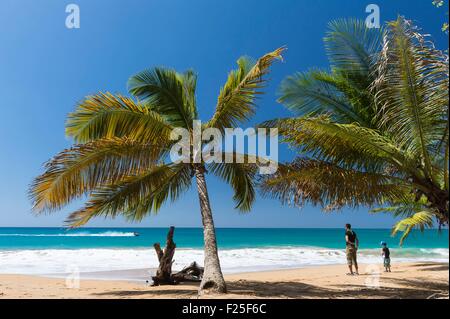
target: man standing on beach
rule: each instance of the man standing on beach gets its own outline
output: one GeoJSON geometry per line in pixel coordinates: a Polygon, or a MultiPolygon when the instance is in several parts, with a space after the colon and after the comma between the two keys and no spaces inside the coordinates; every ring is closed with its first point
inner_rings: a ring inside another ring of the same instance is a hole
{"type": "Polygon", "coordinates": [[[357,260],[357,252],[359,244],[359,241],[355,232],[351,229],[351,225],[347,223],[345,228],[346,230],[345,236],[346,244],[346,254],[348,265],[350,272],[348,275],[354,275],[353,268],[353,264],[355,267],[355,271],[356,275],[359,275],[357,260]]]}

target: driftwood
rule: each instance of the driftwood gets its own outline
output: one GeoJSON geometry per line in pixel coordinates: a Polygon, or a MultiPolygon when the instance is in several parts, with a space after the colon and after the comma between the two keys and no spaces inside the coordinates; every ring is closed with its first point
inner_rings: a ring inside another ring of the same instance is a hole
{"type": "Polygon", "coordinates": [[[177,282],[200,282],[202,278],[204,270],[204,268],[199,266],[198,266],[196,262],[193,262],[182,270],[172,275],[172,278],[177,282]]]}
{"type": "Polygon", "coordinates": [[[163,251],[161,248],[160,243],[156,243],[153,245],[159,261],[159,266],[157,270],[156,275],[152,277],[153,282],[152,286],[165,285],[174,285],[183,282],[196,282],[201,281],[203,274],[203,268],[199,266],[194,262],[179,272],[172,274],[173,257],[175,252],[176,246],[173,240],[173,238],[175,227],[170,227],[167,237],[166,245],[163,251]]]}
{"type": "Polygon", "coordinates": [[[154,246],[159,262],[159,266],[157,271],[156,276],[152,277],[153,285],[156,286],[163,284],[174,284],[172,277],[172,270],[173,258],[175,251],[176,245],[173,241],[173,236],[175,228],[174,227],[170,227],[167,237],[166,246],[163,251],[159,243],[155,243],[154,246]]]}

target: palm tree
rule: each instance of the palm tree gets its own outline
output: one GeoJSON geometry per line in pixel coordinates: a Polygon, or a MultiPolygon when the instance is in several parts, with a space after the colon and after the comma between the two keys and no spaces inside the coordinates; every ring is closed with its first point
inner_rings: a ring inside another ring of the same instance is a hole
{"type": "MultiPolygon", "coordinates": [[[[188,129],[192,140],[194,120],[198,119],[195,90],[198,76],[192,71],[181,73],[165,68],[153,68],[131,77],[128,83],[129,91],[136,99],[102,92],[84,99],[68,117],[65,133],[74,140],[76,145],[61,152],[47,163],[45,172],[34,181],[30,189],[30,195],[34,205],[34,210],[39,213],[58,210],[73,200],[90,196],[85,206],[71,214],[67,220],[70,227],[79,227],[85,224],[92,218],[100,216],[113,218],[120,215],[131,221],[139,221],[152,212],[156,213],[167,200],[174,201],[191,186],[192,178],[196,176],[196,181],[204,230],[205,259],[203,279],[200,286],[200,292],[208,291],[226,293],[226,287],[219,261],[213,217],[204,173],[209,171],[230,184],[233,189],[236,208],[242,211],[249,211],[255,198],[254,181],[257,165],[249,163],[217,163],[168,161],[169,150],[177,142],[171,139],[171,133],[176,128],[188,129]]],[[[255,62],[244,56],[237,61],[238,68],[228,74],[228,78],[219,95],[214,115],[203,127],[222,130],[234,127],[250,118],[255,112],[255,97],[262,92],[265,82],[264,78],[275,59],[281,59],[283,47],[265,55],[255,62]]]]}
{"type": "Polygon", "coordinates": [[[325,41],[331,64],[331,72],[315,70],[290,76],[282,83],[280,102],[296,113],[297,117],[270,121],[263,125],[277,126],[285,142],[304,154],[293,162],[280,166],[277,175],[265,177],[262,183],[262,189],[265,194],[296,205],[310,202],[327,210],[339,209],[344,206],[393,206],[387,211],[402,211],[405,218],[394,227],[393,232],[404,231],[406,236],[415,227],[421,228],[434,225],[433,218],[441,225],[449,224],[448,170],[449,137],[448,116],[448,57],[443,53],[409,21],[400,17],[380,30],[367,28],[364,23],[353,20],[340,20],[332,23],[325,41]],[[416,209],[409,209],[413,204],[416,209]]]}

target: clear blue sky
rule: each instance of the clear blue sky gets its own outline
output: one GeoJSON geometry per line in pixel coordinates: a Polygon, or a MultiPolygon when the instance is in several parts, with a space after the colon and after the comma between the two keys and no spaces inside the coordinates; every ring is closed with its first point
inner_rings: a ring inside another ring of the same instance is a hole
{"type": "MultiPolygon", "coordinates": [[[[236,59],[242,55],[258,56],[283,45],[289,46],[285,63],[275,65],[268,92],[260,102],[256,122],[287,114],[276,101],[276,89],[282,78],[294,72],[314,67],[327,67],[327,62],[322,41],[328,21],[336,18],[351,17],[366,19],[365,7],[371,2],[352,0],[283,0],[279,1],[243,0],[177,0],[115,0],[2,0],[0,7],[0,99],[1,114],[0,137],[0,226],[61,226],[66,215],[82,203],[77,203],[56,214],[36,217],[31,214],[27,191],[28,185],[36,175],[42,172],[42,163],[71,143],[64,135],[65,117],[84,96],[99,91],[126,93],[125,85],[129,76],[148,67],[164,65],[181,70],[193,68],[199,73],[198,102],[202,119],[207,120],[213,112],[219,88],[225,80],[228,71],[234,67],[236,59]],[[65,27],[65,6],[70,3],[78,4],[81,10],[81,29],[70,30],[65,27]]],[[[209,176],[210,195],[217,227],[341,227],[347,221],[358,227],[391,227],[392,219],[388,216],[369,216],[366,209],[330,214],[322,213],[319,208],[306,207],[302,210],[281,206],[278,201],[258,199],[251,213],[244,215],[234,212],[231,192],[228,186],[209,176]]],[[[439,30],[445,18],[444,11],[435,9],[429,0],[377,0],[383,21],[394,19],[399,13],[417,21],[427,32],[433,35],[440,48],[448,48],[448,40],[439,30]]],[[[176,203],[165,206],[158,215],[146,219],[140,226],[201,226],[196,192],[192,190],[176,203]]],[[[129,226],[122,219],[112,221],[100,219],[92,222],[88,226],[129,226]]],[[[283,149],[282,158],[287,159],[292,155],[283,149]]]]}

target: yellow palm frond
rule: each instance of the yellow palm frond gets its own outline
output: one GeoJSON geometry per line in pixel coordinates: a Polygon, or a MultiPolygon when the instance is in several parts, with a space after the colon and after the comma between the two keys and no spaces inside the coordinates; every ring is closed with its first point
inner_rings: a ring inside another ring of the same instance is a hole
{"type": "Polygon", "coordinates": [[[71,200],[79,197],[106,183],[114,183],[131,174],[140,172],[153,166],[161,154],[167,151],[159,146],[144,144],[129,140],[116,138],[99,140],[84,144],[76,145],[69,149],[62,151],[46,164],[46,171],[34,180],[29,192],[36,212],[50,211],[61,208],[71,200]]]}
{"type": "Polygon", "coordinates": [[[394,200],[404,197],[408,190],[407,184],[402,179],[374,172],[359,171],[354,169],[343,168],[336,164],[304,158],[300,158],[290,164],[280,165],[278,171],[275,175],[263,178],[261,184],[262,191],[265,196],[276,198],[287,204],[299,206],[303,206],[306,201],[315,205],[319,205],[326,210],[340,209],[344,206],[354,207],[379,205],[387,199],[394,200]]]}
{"type": "Polygon", "coordinates": [[[370,170],[376,167],[385,168],[387,163],[403,167],[414,175],[416,166],[415,160],[409,157],[407,153],[402,152],[388,137],[381,135],[378,131],[355,124],[342,124],[333,122],[326,116],[311,117],[277,120],[264,123],[263,126],[268,127],[277,127],[280,135],[282,135],[285,142],[289,143],[292,147],[309,154],[314,158],[330,162],[338,163],[343,166],[351,168],[355,167],[370,170]]]}
{"type": "Polygon", "coordinates": [[[84,143],[98,139],[120,137],[128,137],[132,139],[147,142],[152,141],[156,143],[165,142],[170,135],[172,128],[161,115],[155,112],[142,104],[135,103],[132,99],[118,95],[113,95],[109,93],[100,93],[95,95],[89,96],[78,105],[76,110],[68,116],[66,124],[66,132],[67,136],[72,137],[77,143],[84,143]]]}
{"type": "Polygon", "coordinates": [[[158,165],[140,174],[132,175],[123,178],[122,181],[111,184],[98,187],[91,193],[90,198],[84,207],[71,214],[66,221],[72,228],[81,226],[87,223],[91,218],[100,216],[114,218],[120,213],[127,219],[133,221],[139,221],[152,211],[156,213],[167,199],[175,200],[190,187],[191,181],[191,175],[190,166],[185,164],[167,165],[162,165],[158,165]]]}
{"type": "Polygon", "coordinates": [[[400,240],[400,244],[403,244],[406,239],[413,229],[418,229],[424,231],[426,227],[430,228],[433,227],[433,219],[435,215],[429,211],[421,211],[416,213],[410,217],[403,219],[397,223],[395,225],[392,230],[392,234],[395,235],[399,232],[403,233],[400,240]]]}

